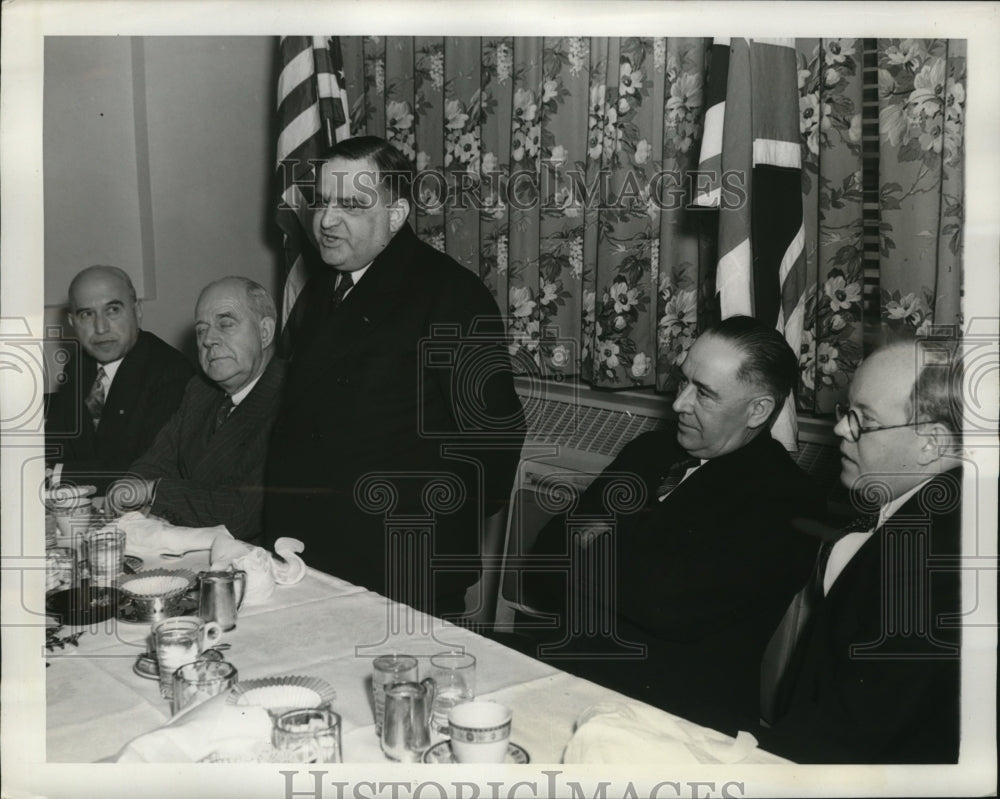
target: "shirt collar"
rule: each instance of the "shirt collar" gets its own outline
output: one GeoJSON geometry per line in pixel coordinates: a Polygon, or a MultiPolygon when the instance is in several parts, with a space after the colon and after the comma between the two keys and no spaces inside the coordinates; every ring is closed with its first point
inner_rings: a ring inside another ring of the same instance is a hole
{"type": "Polygon", "coordinates": [[[875,530],[882,526],[913,496],[928,483],[933,479],[932,475],[903,494],[889,502],[880,509],[878,525],[875,530]]]}
{"type": "Polygon", "coordinates": [[[231,396],[234,407],[239,405],[252,390],[262,376],[263,372],[251,381],[243,388],[231,396]]]}
{"type": "Polygon", "coordinates": [[[365,266],[352,272],[347,272],[343,270],[338,270],[338,274],[350,274],[352,278],[352,283],[356,286],[364,275],[372,265],[371,261],[365,266]]]}
{"type": "Polygon", "coordinates": [[[106,377],[105,384],[106,388],[110,387],[119,368],[123,361],[123,357],[116,360],[105,364],[98,363],[98,368],[103,369],[106,377]]]}

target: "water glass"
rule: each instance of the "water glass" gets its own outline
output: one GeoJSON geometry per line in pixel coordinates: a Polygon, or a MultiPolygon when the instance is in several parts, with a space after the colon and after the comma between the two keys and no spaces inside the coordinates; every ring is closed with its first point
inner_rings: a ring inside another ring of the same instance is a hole
{"type": "Polygon", "coordinates": [[[341,717],[326,706],[315,708],[287,710],[274,720],[272,740],[274,747],[285,754],[288,762],[305,763],[342,763],[341,740],[341,717]]]}
{"type": "Polygon", "coordinates": [[[214,621],[206,622],[197,617],[188,616],[170,618],[154,624],[152,629],[159,672],[161,696],[171,701],[173,697],[173,674],[182,665],[196,661],[201,652],[217,643],[222,633],[220,625],[214,621]]]}
{"type": "Polygon", "coordinates": [[[476,658],[471,654],[454,651],[435,654],[430,660],[432,678],[436,686],[436,692],[433,709],[433,725],[436,731],[445,735],[449,733],[449,712],[457,705],[474,700],[475,694],[476,658]]]}
{"type": "Polygon", "coordinates": [[[99,529],[87,536],[87,553],[91,582],[99,584],[108,584],[116,577],[123,572],[126,536],[124,531],[115,527],[99,529]]]}
{"type": "Polygon", "coordinates": [[[55,591],[69,589],[76,583],[77,552],[71,547],[48,547],[46,551],[46,591],[55,591]]]}
{"type": "Polygon", "coordinates": [[[205,660],[186,663],[177,668],[173,675],[173,688],[172,713],[175,715],[185,708],[197,704],[226,691],[235,685],[238,679],[238,671],[234,665],[225,661],[215,661],[205,660]]]}
{"type": "Polygon", "coordinates": [[[374,704],[375,735],[381,739],[384,718],[385,690],[392,685],[402,682],[416,682],[418,678],[418,661],[412,656],[394,654],[376,657],[373,662],[372,689],[374,704]]]}

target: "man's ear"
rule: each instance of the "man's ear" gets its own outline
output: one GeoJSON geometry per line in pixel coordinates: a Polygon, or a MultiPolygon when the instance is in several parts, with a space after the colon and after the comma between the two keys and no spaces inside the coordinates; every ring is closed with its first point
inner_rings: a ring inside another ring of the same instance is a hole
{"type": "Polygon", "coordinates": [[[915,434],[920,437],[921,443],[917,455],[918,464],[925,466],[933,463],[951,452],[955,436],[947,426],[939,422],[934,422],[917,428],[915,434]]]}
{"type": "Polygon", "coordinates": [[[770,417],[775,407],[775,401],[773,397],[769,395],[762,395],[751,400],[748,406],[748,416],[747,420],[749,429],[755,429],[766,423],[770,417]]]}
{"type": "Polygon", "coordinates": [[[141,327],[142,319],[142,301],[138,299],[134,302],[135,308],[135,313],[138,327],[141,327]]]}
{"type": "Polygon", "coordinates": [[[265,317],[260,320],[259,326],[262,349],[266,349],[273,343],[275,334],[276,324],[276,320],[271,317],[265,317]]]}
{"type": "Polygon", "coordinates": [[[409,215],[410,209],[410,202],[404,198],[400,198],[388,206],[390,231],[394,234],[398,232],[406,221],[409,215]]]}
{"type": "Polygon", "coordinates": [[[67,320],[70,327],[75,331],[76,324],[75,316],[72,307],[68,306],[66,311],[67,315],[67,320]]]}

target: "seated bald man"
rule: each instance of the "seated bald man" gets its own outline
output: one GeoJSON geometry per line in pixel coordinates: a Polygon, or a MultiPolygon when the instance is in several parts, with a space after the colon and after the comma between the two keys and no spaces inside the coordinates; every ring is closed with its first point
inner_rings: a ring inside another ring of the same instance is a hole
{"type": "Polygon", "coordinates": [[[182,354],[153,334],[141,329],[142,307],[128,273],[117,267],[100,265],[85,268],[74,277],[68,290],[68,321],[79,341],[81,353],[64,368],[66,381],[50,400],[45,422],[48,465],[62,464],[61,481],[95,485],[100,492],[150,446],[157,434],[180,403],[187,384],[196,371],[182,354]]]}
{"type": "Polygon", "coordinates": [[[260,537],[263,500],[263,471],[268,441],[276,413],[285,373],[285,363],[275,357],[276,308],[265,288],[243,277],[226,277],[207,286],[199,296],[194,317],[199,359],[206,378],[191,378],[180,406],[148,450],[130,466],[130,475],[113,484],[108,492],[108,504],[117,512],[142,508],[179,526],[202,527],[224,524],[235,537],[252,542],[260,537]]]}
{"type": "Polygon", "coordinates": [[[960,586],[962,463],[959,457],[962,425],[962,371],[953,343],[928,340],[895,343],[871,353],[856,371],[834,432],[841,438],[842,483],[853,491],[857,508],[865,513],[857,523],[837,532],[821,552],[812,576],[789,608],[768,647],[761,666],[761,728],[754,732],[763,747],[801,763],[957,763],[960,737],[960,586]]]}

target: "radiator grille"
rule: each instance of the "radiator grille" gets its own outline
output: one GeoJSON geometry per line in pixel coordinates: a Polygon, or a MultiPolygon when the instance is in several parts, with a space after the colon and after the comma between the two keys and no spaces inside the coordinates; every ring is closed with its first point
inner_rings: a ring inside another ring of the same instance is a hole
{"type": "MultiPolygon", "coordinates": [[[[528,439],[533,443],[556,444],[569,450],[561,460],[567,468],[574,468],[572,450],[612,457],[627,443],[642,433],[658,429],[666,420],[651,416],[548,399],[544,402],[531,404],[527,409],[528,439]]],[[[795,462],[832,496],[842,494],[839,484],[840,461],[837,448],[828,444],[800,440],[798,452],[790,453],[795,462]]]]}
{"type": "Polygon", "coordinates": [[[528,438],[534,442],[559,445],[596,454],[613,456],[628,442],[637,436],[660,426],[663,420],[650,416],[601,408],[585,406],[554,400],[549,400],[535,404],[528,410],[528,438]]]}

